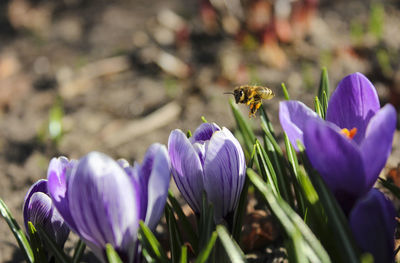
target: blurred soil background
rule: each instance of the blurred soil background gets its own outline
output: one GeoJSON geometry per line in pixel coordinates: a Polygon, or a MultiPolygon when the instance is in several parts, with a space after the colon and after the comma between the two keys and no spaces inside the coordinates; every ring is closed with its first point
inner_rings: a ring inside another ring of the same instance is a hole
{"type": "MultiPolygon", "coordinates": [[[[321,67],[328,67],[331,92],[343,76],[358,71],[363,73],[376,85],[382,104],[389,102],[400,108],[400,1],[329,0],[243,0],[117,0],[113,1],[55,0],[0,0],[0,196],[22,226],[22,205],[25,194],[32,183],[46,176],[47,165],[52,157],[64,155],[70,158],[78,158],[92,150],[102,151],[115,158],[124,158],[131,162],[141,160],[148,146],[154,142],[167,143],[170,131],[177,128],[194,131],[201,122],[201,117],[232,129],[236,128],[228,101],[232,97],[222,94],[241,84],[256,84],[270,87],[278,95],[272,100],[263,103],[275,127],[279,131],[278,113],[279,101],[283,99],[280,83],[285,82],[292,99],[298,99],[313,107],[313,97],[318,89],[321,67]]],[[[247,229],[244,240],[247,253],[262,248],[277,236],[267,219],[254,210],[249,218],[258,224],[247,229]]],[[[22,262],[23,258],[5,221],[0,220],[0,262],[22,262]]],[[[383,174],[389,173],[399,182],[400,170],[394,170],[400,159],[400,136],[397,130],[394,141],[393,153],[383,174]]],[[[245,116],[248,110],[245,105],[239,105],[245,116]]],[[[258,117],[249,121],[258,128],[258,117]]]]}

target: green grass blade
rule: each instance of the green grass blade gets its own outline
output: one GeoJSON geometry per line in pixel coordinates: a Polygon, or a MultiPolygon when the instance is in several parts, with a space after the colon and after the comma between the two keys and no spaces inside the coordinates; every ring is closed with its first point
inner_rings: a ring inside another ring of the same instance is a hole
{"type": "Polygon", "coordinates": [[[106,254],[108,262],[109,263],[122,263],[122,261],[121,259],[111,244],[107,243],[109,244],[106,244],[106,254]]]}
{"type": "Polygon", "coordinates": [[[141,243],[143,247],[150,255],[153,258],[158,262],[166,263],[169,262],[168,257],[167,257],[165,252],[161,245],[150,229],[147,227],[143,221],[139,221],[140,226],[139,229],[138,238],[141,243]]]}
{"type": "Polygon", "coordinates": [[[283,83],[281,83],[281,85],[283,92],[285,100],[290,100],[290,97],[285,84],[283,83]]]}
{"type": "Polygon", "coordinates": [[[179,263],[186,263],[188,262],[187,255],[187,245],[186,247],[185,245],[181,247],[181,254],[179,263]]]}
{"type": "Polygon", "coordinates": [[[82,257],[86,247],[86,245],[80,238],[76,246],[75,247],[73,257],[72,259],[73,263],[77,263],[80,262],[81,257],[82,257]]]}
{"type": "MultiPolygon", "coordinates": [[[[309,259],[317,258],[321,262],[330,262],[330,259],[327,253],[319,241],[304,222],[292,208],[282,199],[272,194],[270,185],[267,185],[253,170],[249,169],[247,171],[250,180],[260,192],[274,214],[282,225],[288,235],[288,237],[292,239],[293,245],[297,247],[294,250],[297,254],[300,248],[309,259]],[[302,238],[300,241],[296,238],[298,230],[301,234],[302,238]]],[[[296,261],[300,262],[303,256],[299,257],[294,254],[296,261]]]]}
{"type": "Polygon", "coordinates": [[[272,124],[263,106],[261,106],[260,109],[261,115],[260,113],[261,125],[265,133],[272,134],[270,135],[274,138],[270,141],[276,141],[276,137],[274,133],[274,129],[272,124]]]}
{"type": "Polygon", "coordinates": [[[198,236],[195,231],[188,219],[182,210],[182,209],[178,202],[174,196],[171,190],[169,190],[168,193],[168,199],[171,204],[173,211],[177,214],[179,221],[179,223],[182,227],[195,253],[198,251],[198,240],[199,240],[198,236]]]}
{"type": "Polygon", "coordinates": [[[323,67],[321,72],[320,83],[318,93],[318,98],[321,104],[321,110],[323,114],[321,115],[326,116],[327,106],[328,108],[329,92],[329,81],[328,72],[326,67],[323,67]]]}
{"type": "Polygon", "coordinates": [[[199,254],[195,261],[195,263],[202,263],[206,262],[210,255],[214,247],[218,235],[216,231],[214,231],[211,235],[210,239],[209,240],[204,248],[199,254]]]}
{"type": "Polygon", "coordinates": [[[34,261],[34,257],[33,252],[25,234],[11,214],[8,208],[2,199],[0,199],[0,213],[7,223],[9,227],[14,235],[20,248],[23,253],[24,256],[27,261],[33,263],[34,261]]]}
{"type": "Polygon", "coordinates": [[[213,205],[209,204],[205,191],[203,191],[202,198],[202,205],[200,214],[200,218],[198,223],[199,241],[199,248],[202,249],[205,247],[213,232],[215,227],[214,220],[213,209],[213,205]]]}
{"type": "Polygon", "coordinates": [[[260,167],[260,171],[265,181],[269,183],[274,194],[281,197],[280,193],[277,180],[276,174],[274,170],[273,166],[268,157],[265,151],[258,141],[256,141],[256,152],[260,167]]]}
{"type": "Polygon", "coordinates": [[[172,262],[177,263],[179,262],[179,260],[181,252],[182,240],[181,235],[176,222],[172,209],[168,203],[165,208],[165,214],[168,228],[170,245],[171,254],[171,258],[172,262]]]}
{"type": "Polygon", "coordinates": [[[28,230],[29,238],[32,250],[34,255],[35,261],[36,262],[45,262],[47,261],[46,256],[46,254],[44,250],[43,245],[41,241],[38,233],[31,221],[28,221],[28,230]]]}
{"type": "Polygon", "coordinates": [[[40,227],[37,227],[37,230],[39,234],[41,239],[45,245],[49,252],[50,250],[58,262],[63,263],[69,263],[73,262],[71,260],[63,251],[53,240],[52,238],[48,236],[46,232],[40,227]]]}
{"type": "Polygon", "coordinates": [[[284,140],[285,144],[286,152],[290,166],[292,171],[296,177],[298,176],[297,171],[299,168],[299,166],[296,152],[293,146],[292,146],[286,133],[284,133],[284,140]]]}
{"type": "Polygon", "coordinates": [[[316,96],[314,100],[314,102],[315,112],[323,119],[325,119],[325,115],[324,114],[321,103],[318,97],[316,96]]]}
{"type": "Polygon", "coordinates": [[[219,225],[215,228],[221,241],[223,246],[224,246],[226,253],[230,259],[231,262],[236,263],[242,263],[247,262],[243,252],[235,241],[230,235],[224,225],[219,225]]]}

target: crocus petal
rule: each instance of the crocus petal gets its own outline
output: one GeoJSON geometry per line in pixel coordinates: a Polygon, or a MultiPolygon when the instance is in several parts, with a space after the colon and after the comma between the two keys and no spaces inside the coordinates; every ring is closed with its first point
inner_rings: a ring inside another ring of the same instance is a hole
{"type": "Polygon", "coordinates": [[[52,198],[53,203],[68,225],[74,232],[77,232],[77,228],[73,219],[70,212],[67,191],[67,185],[66,181],[68,176],[76,162],[74,161],[70,161],[64,157],[58,158],[53,158],[50,162],[48,169],[47,176],[48,181],[47,185],[50,197],[52,198]]]}
{"type": "Polygon", "coordinates": [[[239,143],[230,132],[230,131],[225,128],[214,133],[207,147],[204,168],[204,185],[208,200],[214,205],[214,219],[217,224],[220,220],[235,208],[243,186],[245,175],[245,162],[244,155],[239,143]]]}
{"type": "Polygon", "coordinates": [[[318,118],[318,115],[304,104],[298,101],[284,101],[280,102],[279,109],[279,117],[281,125],[284,131],[287,135],[291,143],[297,152],[298,151],[297,140],[304,144],[303,141],[303,133],[307,120],[311,118],[318,118]]]}
{"type": "Polygon", "coordinates": [[[28,208],[30,201],[31,198],[33,194],[38,192],[47,193],[47,180],[43,179],[41,179],[39,180],[31,186],[26,195],[24,200],[23,209],[23,215],[25,227],[25,229],[28,229],[28,227],[27,223],[29,219],[28,218],[28,208]]]}
{"type": "Polygon", "coordinates": [[[70,231],[69,227],[67,225],[61,215],[53,205],[52,209],[51,226],[52,224],[53,232],[55,237],[56,243],[61,245],[62,246],[63,246],[67,239],[70,231]]]}
{"type": "Polygon", "coordinates": [[[145,222],[149,227],[151,229],[155,229],[158,222],[164,211],[164,207],[165,205],[168,192],[171,171],[171,167],[166,147],[160,144],[154,144],[150,147],[156,147],[157,149],[153,158],[151,170],[151,175],[149,176],[148,187],[148,201],[145,222]]]}
{"type": "Polygon", "coordinates": [[[375,262],[389,263],[394,261],[394,237],[396,225],[396,219],[395,221],[396,212],[393,205],[381,192],[376,189],[372,189],[366,197],[356,203],[350,214],[349,223],[357,243],[364,252],[368,252],[372,254],[375,262]]]}
{"type": "Polygon", "coordinates": [[[304,133],[304,142],[307,155],[312,165],[320,174],[328,186],[342,205],[347,205],[351,206],[357,197],[367,192],[365,173],[361,154],[356,144],[343,135],[339,133],[339,129],[332,124],[318,119],[311,119],[307,121],[304,133]]]}
{"type": "Polygon", "coordinates": [[[139,202],[140,198],[136,190],[131,183],[131,179],[124,171],[119,164],[106,155],[98,152],[92,152],[80,160],[71,173],[67,181],[69,205],[71,213],[78,229],[79,234],[85,239],[102,248],[109,242],[118,251],[127,251],[135,243],[139,219],[139,202]]]}
{"type": "Polygon", "coordinates": [[[372,188],[378,177],[381,170],[383,169],[391,151],[393,138],[396,127],[397,115],[396,111],[392,105],[388,104],[380,110],[371,120],[368,125],[365,138],[361,145],[361,150],[365,167],[365,170],[367,174],[368,187],[372,188]]]}
{"type": "Polygon", "coordinates": [[[197,141],[204,141],[209,140],[214,132],[220,130],[220,128],[217,124],[213,123],[203,123],[198,127],[190,139],[191,143],[193,143],[197,141]]]}
{"type": "Polygon", "coordinates": [[[357,128],[357,133],[353,139],[358,143],[362,141],[369,121],[380,108],[379,100],[375,89],[371,82],[361,73],[355,73],[345,77],[338,85],[338,86],[331,96],[328,106],[326,120],[334,123],[341,128],[346,128],[348,129],[357,128]]]}
{"type": "Polygon", "coordinates": [[[199,157],[190,142],[182,131],[178,130],[175,130],[171,132],[168,143],[168,149],[169,155],[173,169],[172,170],[173,176],[177,186],[187,202],[195,212],[199,212],[201,207],[202,193],[203,189],[203,169],[199,157]]]}

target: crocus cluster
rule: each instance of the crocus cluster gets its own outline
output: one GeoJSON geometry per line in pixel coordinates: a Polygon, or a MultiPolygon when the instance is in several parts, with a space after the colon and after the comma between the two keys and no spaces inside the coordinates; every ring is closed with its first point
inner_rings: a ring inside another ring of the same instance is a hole
{"type": "Polygon", "coordinates": [[[27,233],[29,231],[28,224],[29,220],[36,228],[41,227],[46,233],[50,237],[56,242],[56,244],[62,247],[67,239],[70,231],[68,227],[59,213],[54,207],[51,199],[48,193],[47,184],[47,180],[41,179],[31,186],[26,195],[23,206],[23,211],[24,225],[27,233]]]}
{"type": "Polygon", "coordinates": [[[63,157],[51,159],[48,171],[48,189],[53,203],[70,228],[84,240],[99,258],[104,259],[105,253],[104,249],[107,243],[113,246],[124,262],[132,262],[139,259],[138,251],[137,234],[140,220],[144,221],[150,228],[154,229],[163,212],[170,179],[170,164],[166,147],[159,144],[153,144],[147,151],[142,164],[135,163],[133,168],[125,160],[115,161],[106,155],[98,152],[91,152],[76,162],[63,157]]]}
{"type": "Polygon", "coordinates": [[[373,254],[376,262],[391,262],[389,261],[380,261],[385,254],[387,258],[392,258],[394,229],[394,209],[392,203],[376,190],[371,190],[384,166],[391,151],[393,137],[396,126],[396,112],[393,106],[388,104],[381,108],[375,88],[367,78],[359,72],[346,77],[339,83],[328,104],[326,120],[322,120],[317,114],[299,101],[291,101],[281,102],[279,115],[281,124],[294,147],[298,150],[297,143],[301,142],[312,165],[320,174],[333,193],[347,215],[350,215],[350,220],[356,239],[360,241],[360,247],[373,254]],[[381,242],[386,245],[391,244],[385,251],[389,254],[379,253],[371,249],[374,245],[373,238],[380,238],[374,242],[381,242]],[[367,231],[368,227],[376,227],[377,231],[367,231]],[[382,234],[375,234],[383,228],[382,234]],[[369,223],[360,223],[367,220],[369,223]],[[368,213],[368,219],[364,217],[368,213]]]}
{"type": "Polygon", "coordinates": [[[175,181],[181,193],[190,206],[196,213],[200,213],[201,209],[203,190],[207,195],[208,201],[213,204],[214,212],[214,220],[217,224],[230,213],[234,211],[244,184],[246,164],[243,151],[238,141],[226,127],[221,128],[214,123],[203,123],[197,128],[192,137],[188,138],[181,130],[175,130],[171,132],[168,143],[168,150],[172,166],[172,173],[175,181]]]}

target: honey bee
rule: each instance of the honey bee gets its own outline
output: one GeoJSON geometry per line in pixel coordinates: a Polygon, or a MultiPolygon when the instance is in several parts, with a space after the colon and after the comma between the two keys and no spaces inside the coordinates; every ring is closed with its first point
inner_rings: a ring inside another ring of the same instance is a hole
{"type": "Polygon", "coordinates": [[[233,92],[227,92],[224,94],[230,94],[234,95],[236,104],[241,103],[249,105],[250,110],[249,114],[249,118],[254,116],[257,111],[262,104],[262,100],[264,99],[268,100],[273,98],[275,96],[274,92],[270,89],[266,87],[253,85],[241,85],[243,86],[236,87],[233,92]]]}

